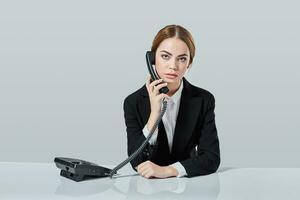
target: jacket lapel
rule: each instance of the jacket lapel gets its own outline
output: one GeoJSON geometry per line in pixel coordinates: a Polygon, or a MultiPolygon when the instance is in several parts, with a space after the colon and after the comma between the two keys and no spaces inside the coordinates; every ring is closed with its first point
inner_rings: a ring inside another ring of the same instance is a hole
{"type": "Polygon", "coordinates": [[[202,98],[198,96],[197,96],[190,83],[184,78],[183,77],[184,89],[183,87],[180,103],[175,129],[174,133],[172,149],[172,153],[175,154],[179,154],[185,151],[187,144],[192,136],[193,131],[197,121],[200,111],[199,98],[202,98]]]}

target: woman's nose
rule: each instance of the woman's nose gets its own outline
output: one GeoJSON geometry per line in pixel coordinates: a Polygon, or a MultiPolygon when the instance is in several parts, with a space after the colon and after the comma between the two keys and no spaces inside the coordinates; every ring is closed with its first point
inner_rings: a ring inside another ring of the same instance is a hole
{"type": "Polygon", "coordinates": [[[171,63],[170,64],[169,69],[171,69],[175,70],[179,67],[177,67],[177,63],[176,60],[171,63]]]}

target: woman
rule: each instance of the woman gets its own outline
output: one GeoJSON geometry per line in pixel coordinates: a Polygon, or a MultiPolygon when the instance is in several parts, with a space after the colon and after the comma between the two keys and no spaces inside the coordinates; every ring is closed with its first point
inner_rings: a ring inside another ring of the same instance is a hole
{"type": "Polygon", "coordinates": [[[191,34],[184,28],[178,25],[168,25],[159,31],[154,39],[152,46],[151,51],[155,53],[155,65],[157,72],[161,79],[151,82],[150,75],[143,87],[128,96],[124,101],[124,114],[127,133],[128,147],[128,155],[130,155],[144,142],[160,113],[163,99],[167,99],[168,105],[167,110],[161,122],[144,150],[134,159],[131,162],[132,167],[142,176],[149,178],[155,178],[180,177],[184,176],[191,177],[213,173],[218,169],[220,162],[220,152],[214,113],[215,103],[214,97],[210,92],[190,84],[184,77],[185,73],[191,66],[195,53],[195,48],[194,41],[191,34]],[[165,86],[170,90],[167,94],[159,93],[159,89],[165,86]]]}

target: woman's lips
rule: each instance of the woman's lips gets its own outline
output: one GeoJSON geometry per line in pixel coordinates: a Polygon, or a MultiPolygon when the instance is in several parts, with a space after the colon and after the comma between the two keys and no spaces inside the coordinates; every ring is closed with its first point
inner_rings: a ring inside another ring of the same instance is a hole
{"type": "Polygon", "coordinates": [[[174,79],[179,75],[169,73],[167,73],[166,72],[165,77],[170,79],[174,79]]]}

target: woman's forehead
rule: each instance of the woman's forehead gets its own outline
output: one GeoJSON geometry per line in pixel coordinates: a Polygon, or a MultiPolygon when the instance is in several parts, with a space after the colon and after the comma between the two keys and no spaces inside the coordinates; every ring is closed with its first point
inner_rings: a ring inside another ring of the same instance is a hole
{"type": "Polygon", "coordinates": [[[160,43],[160,44],[157,49],[157,51],[161,51],[164,50],[172,54],[177,55],[185,54],[189,54],[189,49],[185,42],[180,39],[176,38],[169,38],[164,40],[160,43]]]}

